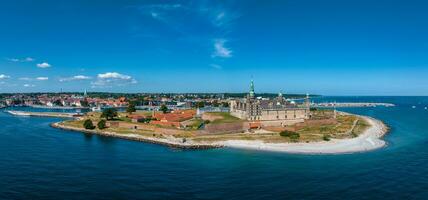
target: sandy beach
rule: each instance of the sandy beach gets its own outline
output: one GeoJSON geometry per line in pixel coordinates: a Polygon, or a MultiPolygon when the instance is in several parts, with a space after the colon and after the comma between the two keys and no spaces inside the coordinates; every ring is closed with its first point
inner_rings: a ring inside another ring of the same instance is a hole
{"type": "Polygon", "coordinates": [[[361,116],[369,122],[371,126],[362,134],[355,138],[347,139],[333,139],[330,141],[311,143],[267,143],[260,141],[231,140],[218,143],[226,147],[245,149],[261,150],[266,151],[273,151],[290,153],[311,154],[337,154],[359,152],[374,150],[385,146],[386,142],[380,138],[389,130],[386,125],[380,121],[366,116],[361,116]]]}

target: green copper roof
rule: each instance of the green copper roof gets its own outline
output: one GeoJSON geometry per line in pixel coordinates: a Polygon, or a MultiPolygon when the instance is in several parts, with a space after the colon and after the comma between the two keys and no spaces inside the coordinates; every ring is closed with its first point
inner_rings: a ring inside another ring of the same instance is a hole
{"type": "Polygon", "coordinates": [[[251,80],[250,87],[250,94],[249,92],[250,96],[250,97],[254,97],[255,94],[254,89],[254,84],[253,80],[251,80]]]}

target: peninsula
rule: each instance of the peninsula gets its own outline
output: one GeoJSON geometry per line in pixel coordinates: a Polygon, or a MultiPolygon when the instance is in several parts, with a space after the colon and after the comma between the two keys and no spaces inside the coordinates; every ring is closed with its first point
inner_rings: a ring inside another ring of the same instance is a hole
{"type": "MultiPolygon", "coordinates": [[[[221,102],[220,107],[207,107],[201,106],[201,102],[197,102],[195,108],[173,109],[164,104],[157,106],[149,105],[154,109],[148,110],[137,110],[134,102],[121,99],[122,105],[127,105],[126,111],[119,111],[115,108],[105,108],[100,111],[96,111],[78,114],[23,112],[9,111],[13,115],[39,116],[48,116],[68,118],[64,121],[51,124],[52,127],[68,130],[119,138],[160,144],[178,148],[193,149],[201,149],[227,147],[294,153],[317,154],[332,154],[358,152],[371,150],[383,147],[386,143],[381,139],[388,130],[387,126],[380,121],[369,117],[340,112],[330,108],[311,107],[309,94],[300,99],[286,99],[281,92],[274,98],[268,98],[256,97],[254,90],[254,82],[250,83],[250,91],[245,98],[230,98],[221,102]]],[[[346,103],[347,106],[360,104],[346,103]]],[[[375,104],[389,106],[391,104],[375,104]]]]}

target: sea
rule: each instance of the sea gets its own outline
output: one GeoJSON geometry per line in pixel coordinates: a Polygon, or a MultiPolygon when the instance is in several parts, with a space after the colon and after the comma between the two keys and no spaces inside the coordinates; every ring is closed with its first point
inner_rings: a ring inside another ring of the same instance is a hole
{"type": "MultiPolygon", "coordinates": [[[[0,109],[0,199],[161,199],[232,199],[241,200],[264,199],[343,199],[347,200],[372,199],[428,199],[428,109],[428,97],[320,97],[312,100],[319,102],[375,102],[394,103],[396,107],[342,108],[338,110],[374,117],[383,121],[389,126],[390,132],[383,138],[388,142],[386,147],[368,152],[334,155],[305,155],[226,148],[205,150],[181,150],[158,145],[54,129],[48,124],[62,120],[57,118],[13,116],[0,109]]],[[[7,108],[28,110],[29,108],[7,108]]]]}

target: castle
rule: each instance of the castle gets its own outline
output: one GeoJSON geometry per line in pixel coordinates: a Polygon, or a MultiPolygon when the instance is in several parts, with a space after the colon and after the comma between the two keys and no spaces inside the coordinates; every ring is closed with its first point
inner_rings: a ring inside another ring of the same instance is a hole
{"type": "Polygon", "coordinates": [[[260,122],[264,126],[283,126],[298,123],[310,118],[310,108],[309,95],[306,95],[305,102],[299,104],[293,101],[289,101],[284,98],[281,91],[276,98],[270,99],[256,98],[254,90],[254,83],[255,82],[251,81],[249,93],[246,98],[239,99],[235,99],[230,101],[230,111],[231,115],[239,118],[253,122],[260,122]]]}

